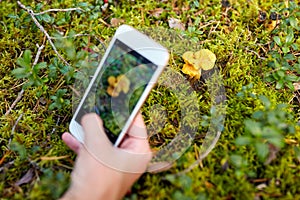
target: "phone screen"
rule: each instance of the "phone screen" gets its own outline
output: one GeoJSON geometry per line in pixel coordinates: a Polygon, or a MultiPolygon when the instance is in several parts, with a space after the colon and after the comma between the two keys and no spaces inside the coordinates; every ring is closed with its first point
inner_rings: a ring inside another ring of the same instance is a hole
{"type": "Polygon", "coordinates": [[[143,93],[145,88],[150,81],[157,68],[157,66],[134,50],[130,48],[119,40],[116,39],[105,61],[81,107],[75,119],[80,125],[81,119],[84,114],[93,112],[98,114],[103,121],[104,128],[107,135],[111,142],[115,143],[125,124],[143,93]]]}

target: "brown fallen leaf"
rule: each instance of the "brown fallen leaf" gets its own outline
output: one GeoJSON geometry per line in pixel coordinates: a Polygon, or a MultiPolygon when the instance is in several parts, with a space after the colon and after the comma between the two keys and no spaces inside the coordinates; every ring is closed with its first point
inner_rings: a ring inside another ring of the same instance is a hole
{"type": "Polygon", "coordinates": [[[170,18],[168,21],[169,27],[174,29],[185,30],[185,26],[184,25],[181,21],[181,20],[174,18],[170,18]]]}
{"type": "Polygon", "coordinates": [[[164,9],[162,8],[155,8],[154,10],[150,11],[150,16],[157,17],[157,18],[161,16],[160,15],[164,12],[164,9]]]}
{"type": "Polygon", "coordinates": [[[293,83],[293,84],[295,91],[300,90],[300,82],[296,82],[298,83],[293,83]]]}
{"type": "Polygon", "coordinates": [[[29,169],[25,175],[19,180],[14,184],[17,186],[19,186],[23,184],[29,183],[34,177],[34,171],[31,167],[31,169],[29,169]]]}
{"type": "Polygon", "coordinates": [[[112,18],[110,22],[110,23],[112,27],[116,27],[124,23],[126,21],[124,19],[116,18],[112,18]]]}
{"type": "Polygon", "coordinates": [[[42,98],[39,98],[39,102],[43,105],[46,105],[47,101],[44,97],[40,97],[42,98]]]}
{"type": "Polygon", "coordinates": [[[273,160],[277,158],[276,154],[278,153],[280,149],[277,147],[271,144],[269,144],[269,153],[268,157],[265,162],[264,164],[266,165],[270,164],[273,160]]]}

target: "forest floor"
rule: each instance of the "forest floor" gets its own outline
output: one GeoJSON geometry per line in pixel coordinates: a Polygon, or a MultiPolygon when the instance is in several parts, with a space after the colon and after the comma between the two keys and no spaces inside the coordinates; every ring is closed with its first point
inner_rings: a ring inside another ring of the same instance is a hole
{"type": "Polygon", "coordinates": [[[154,87],[141,110],[150,135],[149,142],[158,155],[162,152],[163,157],[157,157],[150,163],[165,160],[173,163],[171,168],[159,173],[146,173],[139,179],[125,199],[256,199],[300,199],[300,105],[300,37],[300,5],[298,1],[275,1],[213,0],[209,1],[191,0],[149,0],[113,1],[92,0],[14,1],[0,1],[0,147],[0,199],[58,199],[69,186],[71,173],[76,155],[61,140],[62,133],[67,131],[74,110],[80,98],[75,94],[82,94],[101,57],[103,50],[119,25],[127,24],[147,34],[170,50],[170,61],[158,84],[154,87]],[[203,70],[200,79],[190,77],[182,72],[184,61],[181,56],[187,51],[197,52],[201,49],[208,49],[216,55],[216,62],[212,71],[203,70]],[[193,138],[175,146],[173,142],[185,130],[189,130],[187,134],[193,138]],[[165,147],[170,144],[171,148],[164,152],[165,147]],[[218,140],[214,146],[214,139],[218,140]]]}

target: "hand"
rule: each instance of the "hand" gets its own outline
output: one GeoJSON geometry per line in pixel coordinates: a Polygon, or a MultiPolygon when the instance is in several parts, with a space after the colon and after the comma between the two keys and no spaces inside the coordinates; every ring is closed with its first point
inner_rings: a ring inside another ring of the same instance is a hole
{"type": "Polygon", "coordinates": [[[89,114],[83,117],[82,124],[85,133],[84,144],[81,144],[68,133],[64,133],[62,138],[67,145],[78,154],[74,169],[72,173],[72,182],[69,189],[61,199],[121,199],[131,187],[136,180],[144,173],[151,158],[151,153],[147,138],[147,132],[141,115],[137,116],[128,132],[127,136],[121,144],[119,148],[114,147],[105,135],[101,119],[95,114],[89,114]]]}

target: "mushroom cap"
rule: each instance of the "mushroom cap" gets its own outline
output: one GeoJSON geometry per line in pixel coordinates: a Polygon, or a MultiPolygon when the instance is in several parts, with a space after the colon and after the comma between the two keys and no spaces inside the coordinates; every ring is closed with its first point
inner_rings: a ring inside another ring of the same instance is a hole
{"type": "Polygon", "coordinates": [[[195,53],[191,51],[189,51],[185,52],[182,56],[182,57],[185,62],[186,63],[192,65],[195,69],[199,70],[197,69],[200,69],[200,66],[198,62],[199,62],[195,56],[195,53]]]}
{"type": "Polygon", "coordinates": [[[108,94],[113,97],[117,97],[119,94],[120,93],[116,91],[114,87],[110,86],[108,86],[107,91],[108,94]]]}
{"type": "Polygon", "coordinates": [[[190,51],[185,52],[182,56],[183,60],[187,63],[190,63],[191,65],[190,60],[193,59],[194,59],[194,52],[190,51]]]}
{"type": "Polygon", "coordinates": [[[113,87],[115,87],[117,82],[117,79],[113,76],[109,76],[108,81],[109,85],[113,87]]]}
{"type": "Polygon", "coordinates": [[[216,59],[216,57],[214,53],[207,49],[203,49],[196,52],[188,51],[183,54],[182,57],[185,62],[186,63],[192,65],[195,69],[200,70],[198,69],[208,70],[212,69],[214,67],[216,59]]]}
{"type": "Polygon", "coordinates": [[[119,75],[117,78],[118,82],[116,87],[117,87],[119,91],[123,91],[125,94],[129,91],[130,85],[130,80],[124,75],[119,75]]]}
{"type": "Polygon", "coordinates": [[[122,90],[124,92],[122,93],[127,93],[129,91],[130,85],[130,80],[124,75],[119,75],[118,77],[110,76],[107,81],[108,81],[109,85],[107,89],[107,93],[111,96],[113,97],[117,97],[122,90]]]}
{"type": "Polygon", "coordinates": [[[201,75],[201,69],[198,70],[194,68],[191,64],[187,63],[186,62],[183,66],[182,71],[184,74],[190,75],[188,76],[193,77],[197,79],[200,79],[201,75]]]}
{"type": "Polygon", "coordinates": [[[195,53],[195,57],[197,61],[197,65],[196,68],[198,67],[204,70],[209,70],[213,68],[215,64],[216,59],[216,55],[214,53],[207,49],[201,49],[195,53]]]}

